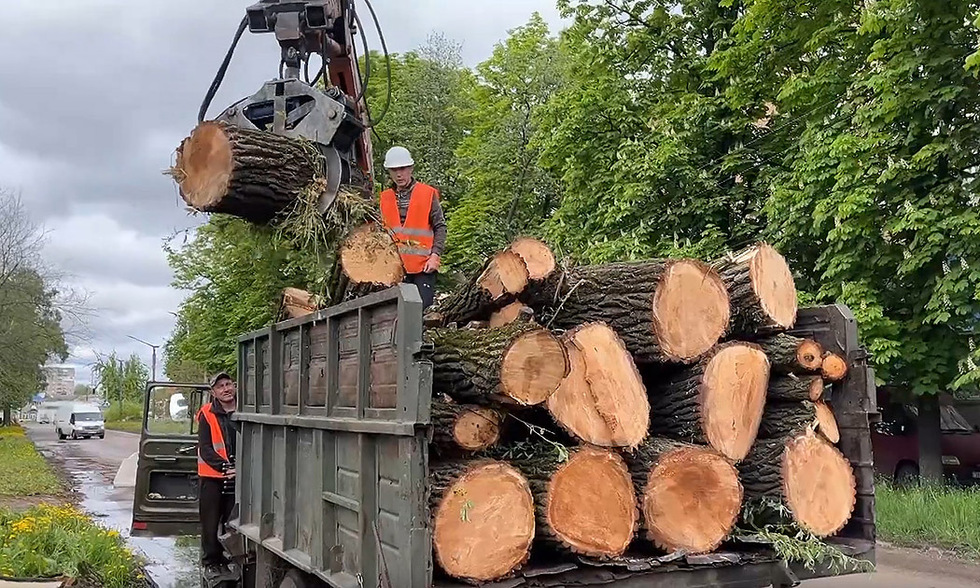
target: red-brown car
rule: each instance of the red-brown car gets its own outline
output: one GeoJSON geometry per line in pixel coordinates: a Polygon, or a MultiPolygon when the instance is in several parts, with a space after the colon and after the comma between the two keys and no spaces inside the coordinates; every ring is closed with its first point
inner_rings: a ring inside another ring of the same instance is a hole
{"type": "MultiPolygon", "coordinates": [[[[879,391],[878,404],[882,420],[873,426],[872,434],[875,468],[879,475],[891,478],[897,483],[903,484],[916,480],[919,474],[919,444],[917,428],[917,409],[913,406],[890,402],[886,393],[879,391]]],[[[942,438],[941,443],[944,474],[948,481],[963,484],[980,484],[980,430],[971,424],[952,406],[943,405],[941,409],[942,438]]]]}

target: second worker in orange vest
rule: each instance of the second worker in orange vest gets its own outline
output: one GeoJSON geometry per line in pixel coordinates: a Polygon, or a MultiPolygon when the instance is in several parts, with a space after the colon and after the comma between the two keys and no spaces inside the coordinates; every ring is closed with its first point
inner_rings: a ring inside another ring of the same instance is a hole
{"type": "Polygon", "coordinates": [[[394,185],[381,193],[380,206],[385,227],[391,231],[397,244],[406,272],[405,282],[416,284],[425,308],[432,304],[435,294],[435,285],[447,234],[445,218],[439,199],[439,191],[433,187],[417,181],[413,178],[414,162],[409,151],[403,147],[396,146],[387,151],[384,164],[394,185]]]}

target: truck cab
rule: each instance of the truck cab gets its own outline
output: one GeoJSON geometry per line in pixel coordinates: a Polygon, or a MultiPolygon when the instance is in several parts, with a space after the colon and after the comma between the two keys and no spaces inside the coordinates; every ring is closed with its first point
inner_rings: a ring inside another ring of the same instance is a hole
{"type": "Polygon", "coordinates": [[[75,439],[87,439],[92,437],[105,438],[104,418],[100,407],[84,403],[70,402],[60,406],[55,416],[54,426],[60,440],[68,438],[75,439]]]}

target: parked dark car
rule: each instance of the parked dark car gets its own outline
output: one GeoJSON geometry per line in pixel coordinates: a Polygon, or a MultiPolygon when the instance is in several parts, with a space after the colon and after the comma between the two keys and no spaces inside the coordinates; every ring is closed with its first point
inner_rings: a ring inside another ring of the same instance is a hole
{"type": "MultiPolygon", "coordinates": [[[[872,440],[875,468],[878,475],[892,478],[896,483],[903,484],[915,481],[919,475],[919,444],[916,406],[890,401],[886,393],[879,391],[878,402],[881,419],[872,429],[872,440]]],[[[980,430],[968,422],[953,406],[941,405],[942,457],[944,476],[948,481],[965,485],[980,484],[980,430]]]]}

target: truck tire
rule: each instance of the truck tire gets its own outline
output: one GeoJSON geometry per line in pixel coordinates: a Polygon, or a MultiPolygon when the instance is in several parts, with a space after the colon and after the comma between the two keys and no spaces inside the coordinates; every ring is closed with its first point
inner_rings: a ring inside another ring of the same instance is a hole
{"type": "Polygon", "coordinates": [[[916,463],[909,462],[903,462],[898,465],[894,476],[895,484],[899,486],[908,486],[917,485],[919,482],[919,469],[916,463]]]}
{"type": "Polygon", "coordinates": [[[314,588],[314,584],[308,580],[304,574],[298,570],[293,569],[288,572],[280,583],[278,588],[314,588]]]}
{"type": "Polygon", "coordinates": [[[57,432],[59,440],[64,440],[66,439],[66,435],[62,433],[61,429],[59,428],[58,427],[57,432]]]}
{"type": "Polygon", "coordinates": [[[69,437],[73,440],[78,440],[78,436],[76,431],[74,430],[73,429],[69,437]]]}
{"type": "Polygon", "coordinates": [[[98,435],[99,439],[104,439],[105,437],[105,433],[103,432],[98,435]]]}

